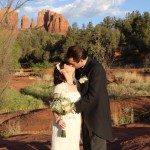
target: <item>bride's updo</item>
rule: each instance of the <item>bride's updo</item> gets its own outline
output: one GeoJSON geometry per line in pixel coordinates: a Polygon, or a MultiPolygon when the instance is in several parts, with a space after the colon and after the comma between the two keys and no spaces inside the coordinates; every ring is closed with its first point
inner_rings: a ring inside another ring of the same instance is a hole
{"type": "Polygon", "coordinates": [[[64,76],[60,71],[60,70],[64,68],[64,64],[68,64],[66,63],[68,62],[62,61],[56,65],[54,69],[54,85],[61,84],[59,83],[66,82],[66,80],[64,76]]]}

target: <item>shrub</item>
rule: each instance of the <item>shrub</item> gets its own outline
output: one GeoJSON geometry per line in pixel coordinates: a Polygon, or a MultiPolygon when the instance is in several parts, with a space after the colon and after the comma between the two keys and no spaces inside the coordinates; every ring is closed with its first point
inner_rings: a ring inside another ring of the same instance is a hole
{"type": "Polygon", "coordinates": [[[0,134],[0,137],[5,138],[7,138],[14,135],[20,134],[21,128],[20,129],[20,124],[19,120],[15,121],[16,122],[9,120],[9,124],[8,129],[4,132],[0,134]]]}
{"type": "Polygon", "coordinates": [[[31,66],[33,69],[33,70],[37,69],[42,68],[46,69],[52,67],[53,65],[47,61],[42,62],[44,63],[39,63],[33,64],[32,62],[31,66]]]}
{"type": "Polygon", "coordinates": [[[112,115],[112,120],[114,125],[121,125],[133,123],[135,122],[134,112],[132,107],[125,107],[121,109],[123,111],[121,113],[123,114],[119,116],[117,113],[114,113],[113,117],[112,115]]]}
{"type": "Polygon", "coordinates": [[[19,60],[22,54],[21,48],[19,44],[15,41],[12,48],[12,55],[10,63],[11,66],[16,69],[21,67],[19,60]]]}
{"type": "Polygon", "coordinates": [[[116,78],[123,78],[123,83],[118,84],[114,83],[109,84],[108,87],[108,92],[111,99],[121,99],[133,97],[140,96],[149,96],[150,90],[150,77],[145,77],[137,73],[132,73],[126,72],[124,73],[117,73],[115,74],[116,78]]]}

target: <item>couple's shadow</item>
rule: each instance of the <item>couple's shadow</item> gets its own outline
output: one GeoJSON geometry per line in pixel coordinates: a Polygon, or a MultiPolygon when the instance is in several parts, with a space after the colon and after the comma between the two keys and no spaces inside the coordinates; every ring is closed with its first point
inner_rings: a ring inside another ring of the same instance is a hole
{"type": "Polygon", "coordinates": [[[16,140],[11,140],[6,138],[4,139],[5,138],[0,138],[0,150],[50,150],[51,148],[50,149],[51,145],[51,141],[45,141],[43,142],[39,141],[41,142],[37,141],[33,141],[33,140],[30,142],[19,141],[19,142],[16,140]]]}

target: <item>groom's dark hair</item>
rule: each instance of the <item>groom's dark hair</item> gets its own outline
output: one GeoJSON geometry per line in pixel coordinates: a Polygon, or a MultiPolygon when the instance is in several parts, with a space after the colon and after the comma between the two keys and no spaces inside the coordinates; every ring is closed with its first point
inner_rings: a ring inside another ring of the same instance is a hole
{"type": "Polygon", "coordinates": [[[67,52],[66,55],[66,60],[70,59],[68,58],[73,58],[75,62],[79,63],[78,62],[82,59],[85,60],[87,58],[88,54],[88,53],[85,49],[78,45],[74,45],[74,46],[69,47],[67,52]]]}

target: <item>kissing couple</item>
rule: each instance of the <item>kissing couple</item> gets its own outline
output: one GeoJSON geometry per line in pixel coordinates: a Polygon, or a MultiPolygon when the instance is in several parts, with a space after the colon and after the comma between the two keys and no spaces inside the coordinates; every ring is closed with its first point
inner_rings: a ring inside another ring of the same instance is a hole
{"type": "Polygon", "coordinates": [[[54,116],[52,131],[52,145],[51,150],[80,150],[80,140],[82,137],[83,145],[83,150],[107,150],[107,140],[112,140],[112,129],[110,113],[110,104],[108,96],[106,80],[106,74],[104,69],[100,63],[90,57],[85,49],[78,45],[75,45],[68,48],[66,55],[65,60],[57,64],[54,70],[54,86],[55,84],[54,93],[54,97],[60,97],[60,96],[68,98],[74,103],[73,111],[66,114],[64,119],[61,118],[60,114],[53,112],[54,116]],[[61,129],[65,129],[66,131],[66,137],[64,138],[60,136],[61,129]]]}

